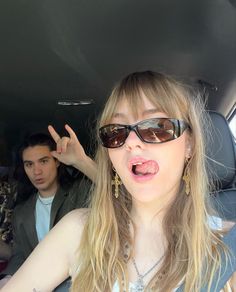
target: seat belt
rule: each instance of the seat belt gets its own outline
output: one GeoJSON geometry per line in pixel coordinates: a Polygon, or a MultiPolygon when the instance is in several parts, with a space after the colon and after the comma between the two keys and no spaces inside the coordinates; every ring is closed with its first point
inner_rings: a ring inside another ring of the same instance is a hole
{"type": "MultiPolygon", "coordinates": [[[[236,223],[233,228],[224,236],[222,240],[224,243],[228,248],[230,252],[229,257],[229,259],[226,266],[226,260],[224,255],[222,253],[222,259],[221,266],[220,270],[216,273],[213,279],[211,289],[212,292],[218,292],[222,289],[223,289],[227,282],[230,278],[233,273],[236,272],[236,223]]],[[[176,292],[183,292],[184,290],[184,283],[178,288],[177,288],[176,292]]],[[[202,288],[201,288],[200,292],[207,292],[207,285],[206,285],[202,288]]]]}

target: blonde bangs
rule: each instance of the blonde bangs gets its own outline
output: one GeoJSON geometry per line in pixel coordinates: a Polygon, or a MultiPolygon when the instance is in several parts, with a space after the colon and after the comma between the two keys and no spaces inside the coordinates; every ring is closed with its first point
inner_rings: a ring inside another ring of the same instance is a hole
{"type": "Polygon", "coordinates": [[[120,102],[126,100],[131,110],[134,117],[137,118],[143,106],[143,100],[144,96],[156,107],[158,111],[167,114],[171,118],[183,119],[190,124],[190,120],[188,115],[190,103],[189,98],[191,98],[186,86],[168,77],[163,78],[162,74],[156,74],[154,77],[154,81],[149,79],[140,81],[139,79],[132,78],[125,80],[115,87],[107,102],[100,120],[98,127],[101,127],[107,124],[109,124],[120,102]]]}

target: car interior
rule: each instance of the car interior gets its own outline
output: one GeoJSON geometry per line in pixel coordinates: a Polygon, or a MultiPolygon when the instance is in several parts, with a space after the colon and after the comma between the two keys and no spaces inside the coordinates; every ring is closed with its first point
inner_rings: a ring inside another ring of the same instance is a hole
{"type": "Polygon", "coordinates": [[[63,134],[64,124],[68,123],[77,133],[82,145],[89,147],[95,123],[104,102],[114,84],[122,77],[134,71],[152,70],[166,73],[180,78],[201,90],[206,100],[207,108],[219,112],[231,122],[235,137],[236,72],[235,68],[236,60],[236,8],[235,0],[225,0],[173,1],[162,0],[145,2],[141,1],[103,1],[99,4],[92,1],[54,1],[5,0],[0,2],[1,27],[0,68],[0,109],[1,113],[0,152],[0,165],[5,166],[12,164],[14,146],[28,133],[34,131],[45,131],[48,124],[54,125],[59,132],[63,134]]]}
{"type": "MultiPolygon", "coordinates": [[[[150,70],[162,72],[182,80],[201,94],[213,126],[213,131],[207,145],[206,153],[210,179],[214,185],[210,197],[219,216],[225,221],[236,222],[236,0],[203,0],[193,1],[183,0],[179,1],[161,0],[138,1],[130,0],[77,1],[55,0],[1,0],[0,5],[0,33],[1,37],[0,54],[0,177],[7,177],[10,181],[13,177],[17,149],[23,138],[31,133],[42,132],[48,133],[47,126],[52,125],[60,135],[67,135],[64,125],[69,124],[77,135],[87,154],[93,156],[95,152],[95,125],[108,95],[117,81],[131,72],[150,70]]],[[[6,267],[6,262],[2,267],[0,259],[0,271],[6,267]]]]}
{"type": "Polygon", "coordinates": [[[211,198],[217,210],[225,220],[236,221],[236,32],[236,0],[216,0],[180,1],[160,0],[140,1],[128,0],[78,1],[55,0],[48,1],[24,0],[1,0],[0,5],[0,33],[1,37],[0,54],[0,164],[1,176],[7,172],[11,173],[14,163],[16,149],[25,135],[35,132],[47,132],[47,127],[50,123],[62,135],[67,134],[63,126],[68,123],[74,130],[88,154],[94,155],[94,129],[101,110],[108,95],[115,82],[131,72],[149,70],[162,72],[180,79],[201,92],[210,115],[214,129],[211,141],[207,147],[207,160],[215,171],[212,177],[213,182],[217,182],[216,188],[212,191],[211,198]]]}
{"type": "MultiPolygon", "coordinates": [[[[0,72],[0,109],[1,113],[0,150],[0,166],[3,172],[5,167],[11,167],[14,161],[14,152],[21,139],[28,133],[47,130],[47,125],[52,124],[60,133],[64,135],[64,124],[68,123],[76,132],[82,144],[89,152],[93,153],[92,142],[96,121],[105,99],[115,82],[125,75],[133,71],[152,70],[163,72],[180,78],[202,92],[207,108],[223,115],[230,124],[233,146],[235,149],[236,123],[236,36],[235,32],[236,22],[236,2],[232,0],[203,1],[191,2],[186,0],[181,2],[165,1],[149,1],[149,3],[132,1],[104,1],[100,4],[93,1],[41,1],[16,0],[0,2],[1,21],[0,72]]],[[[218,155],[221,163],[226,163],[224,154],[230,155],[225,149],[225,145],[221,145],[218,155]]],[[[230,164],[229,174],[235,177],[235,161],[233,153],[229,158],[230,164]]],[[[219,134],[224,132],[218,130],[219,134]]]]}
{"type": "Polygon", "coordinates": [[[218,112],[210,111],[210,116],[212,123],[213,127],[212,136],[208,141],[207,150],[207,159],[209,167],[209,173],[213,169],[215,173],[211,173],[211,177],[213,181],[215,188],[211,195],[211,200],[218,214],[227,221],[236,221],[236,198],[235,175],[236,164],[235,153],[235,142],[233,138],[232,134],[227,121],[223,115],[218,112]]]}
{"type": "MultiPolygon", "coordinates": [[[[62,135],[65,133],[64,126],[66,122],[74,129],[87,152],[93,154],[94,150],[93,142],[95,124],[105,100],[116,81],[133,71],[152,70],[163,72],[180,78],[201,92],[208,110],[217,112],[213,117],[213,124],[218,127],[214,139],[220,143],[214,143],[218,163],[226,166],[224,173],[227,178],[220,179],[223,189],[235,186],[236,89],[236,36],[235,32],[236,22],[236,0],[199,1],[195,2],[185,0],[178,2],[162,0],[145,2],[129,1],[103,1],[99,4],[92,1],[44,1],[14,0],[0,2],[1,25],[0,68],[0,109],[1,113],[0,130],[0,165],[2,173],[13,166],[15,153],[17,146],[24,136],[32,132],[43,131],[47,132],[47,125],[52,124],[62,135]],[[223,125],[227,130],[222,130],[219,119],[225,117],[224,124],[229,123],[230,127],[223,125]]],[[[236,194],[224,201],[224,205],[233,206],[230,202],[235,202],[236,194]]],[[[236,219],[234,207],[234,215],[229,218],[236,219]]]]}

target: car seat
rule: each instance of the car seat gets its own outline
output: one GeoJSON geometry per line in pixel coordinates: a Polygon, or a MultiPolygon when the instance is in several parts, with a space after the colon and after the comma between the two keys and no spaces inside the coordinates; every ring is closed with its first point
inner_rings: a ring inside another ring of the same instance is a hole
{"type": "Polygon", "coordinates": [[[223,115],[217,112],[209,111],[210,118],[212,122],[213,130],[211,134],[211,139],[207,139],[207,145],[206,154],[209,174],[210,178],[213,182],[216,188],[211,195],[211,199],[216,210],[221,218],[231,221],[236,221],[236,185],[235,187],[236,179],[236,151],[235,149],[236,145],[232,134],[230,130],[229,125],[227,121],[223,115]],[[210,170],[213,170],[213,174],[212,174],[210,170]]]}

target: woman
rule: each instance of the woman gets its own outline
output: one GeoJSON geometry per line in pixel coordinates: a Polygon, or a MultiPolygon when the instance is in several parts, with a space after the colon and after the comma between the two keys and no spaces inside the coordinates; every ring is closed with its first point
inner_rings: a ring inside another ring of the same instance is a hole
{"type": "Polygon", "coordinates": [[[204,160],[204,136],[202,131],[207,128],[205,113],[199,98],[192,99],[183,85],[161,74],[148,71],[129,75],[116,86],[107,102],[99,123],[99,135],[101,143],[98,148],[97,155],[98,169],[94,189],[91,195],[91,209],[76,210],[64,217],[37,248],[23,266],[2,290],[3,292],[20,291],[50,291],[71,274],[72,278],[71,292],[80,291],[199,291],[206,286],[206,291],[217,291],[216,278],[221,277],[220,268],[232,256],[222,240],[221,234],[210,230],[207,218],[211,210],[207,201],[208,183],[204,160]]]}

